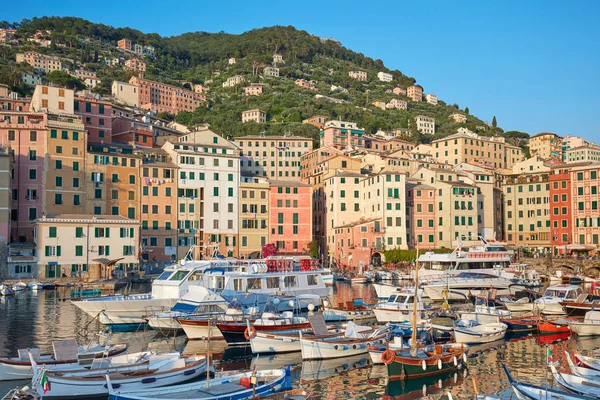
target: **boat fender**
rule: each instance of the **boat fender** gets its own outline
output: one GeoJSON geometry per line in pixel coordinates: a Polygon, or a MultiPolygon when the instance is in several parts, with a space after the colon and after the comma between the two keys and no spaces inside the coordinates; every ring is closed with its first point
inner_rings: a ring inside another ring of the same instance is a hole
{"type": "Polygon", "coordinates": [[[437,366],[438,364],[438,369],[440,369],[441,371],[442,367],[442,363],[441,359],[438,359],[437,366]]]}
{"type": "Polygon", "coordinates": [[[458,365],[458,361],[456,357],[457,356],[453,356],[453,360],[454,366],[457,366],[458,365]]]}
{"type": "Polygon", "coordinates": [[[427,364],[425,360],[423,360],[422,363],[422,369],[425,371],[427,368],[427,364]]]}
{"type": "Polygon", "coordinates": [[[380,344],[383,344],[384,342],[383,338],[382,340],[381,338],[379,341],[380,344]]]}
{"type": "Polygon", "coordinates": [[[466,353],[463,353],[462,358],[465,363],[467,362],[467,358],[466,353]]]}
{"type": "Polygon", "coordinates": [[[351,346],[353,347],[352,348],[355,350],[357,349],[357,345],[355,344],[351,346]]]}
{"type": "Polygon", "coordinates": [[[256,332],[256,330],[254,327],[248,326],[244,332],[244,336],[246,340],[250,340],[251,339],[255,336],[256,332]]]}
{"type": "Polygon", "coordinates": [[[423,386],[422,390],[423,396],[427,396],[427,387],[424,383],[423,386]]]}
{"type": "Polygon", "coordinates": [[[338,350],[339,348],[338,344],[337,346],[336,344],[334,347],[335,350],[338,350]]]}
{"type": "Polygon", "coordinates": [[[391,350],[388,349],[384,351],[381,356],[381,359],[383,363],[388,365],[392,363],[394,361],[395,357],[395,353],[391,350]]]}

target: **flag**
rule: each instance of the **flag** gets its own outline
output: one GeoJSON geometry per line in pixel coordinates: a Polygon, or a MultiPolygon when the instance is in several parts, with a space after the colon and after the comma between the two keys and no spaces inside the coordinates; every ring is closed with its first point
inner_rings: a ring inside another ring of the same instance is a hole
{"type": "Polygon", "coordinates": [[[46,374],[46,370],[44,369],[41,377],[40,384],[42,387],[44,394],[45,395],[50,388],[50,385],[46,374]]]}
{"type": "Polygon", "coordinates": [[[552,363],[552,360],[553,354],[552,350],[549,346],[547,349],[547,364],[552,363]]]}

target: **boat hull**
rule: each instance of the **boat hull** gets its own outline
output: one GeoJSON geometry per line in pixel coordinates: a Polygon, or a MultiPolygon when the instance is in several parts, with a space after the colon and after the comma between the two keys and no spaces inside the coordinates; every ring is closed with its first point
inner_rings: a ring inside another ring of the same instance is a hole
{"type": "Polygon", "coordinates": [[[326,340],[311,338],[301,338],[301,351],[303,360],[309,360],[330,359],[344,357],[349,357],[368,353],[369,349],[368,347],[377,344],[381,344],[387,335],[383,334],[373,338],[349,340],[344,340],[344,338],[333,338],[326,340]]]}
{"type": "MultiPolygon", "coordinates": [[[[205,360],[172,370],[145,376],[134,376],[120,379],[113,377],[110,384],[115,388],[126,391],[142,390],[160,387],[180,384],[197,378],[206,373],[207,364],[205,360]]],[[[91,378],[67,379],[49,374],[48,377],[50,385],[50,389],[45,392],[40,386],[37,393],[44,393],[43,398],[69,399],[74,398],[88,398],[93,396],[108,395],[108,390],[106,380],[102,373],[99,377],[91,378]]]]}
{"type": "Polygon", "coordinates": [[[456,343],[474,344],[488,343],[505,338],[507,327],[505,324],[500,323],[498,324],[490,324],[481,326],[482,329],[475,329],[480,327],[468,328],[455,328],[454,333],[456,343]]]}
{"type": "Polygon", "coordinates": [[[580,336],[600,336],[600,324],[596,323],[590,323],[574,321],[568,321],[568,325],[572,332],[580,336]]]}
{"type": "Polygon", "coordinates": [[[212,324],[209,328],[208,320],[179,319],[179,323],[189,340],[207,339],[210,335],[211,340],[214,339],[223,339],[223,335],[216,325],[212,324]]]}
{"type": "Polygon", "coordinates": [[[152,329],[157,331],[161,333],[168,334],[179,333],[183,331],[183,329],[177,319],[172,317],[164,317],[155,316],[148,318],[147,323],[152,329]]]}
{"type": "Polygon", "coordinates": [[[572,331],[568,325],[562,325],[554,324],[548,321],[543,321],[538,324],[538,330],[540,334],[545,335],[551,335],[565,333],[569,333],[572,331]]]}
{"type": "Polygon", "coordinates": [[[374,312],[377,321],[381,323],[392,322],[398,323],[408,321],[408,322],[412,321],[413,317],[413,310],[403,310],[380,308],[374,308],[373,312],[374,312]]]}
{"type": "Polygon", "coordinates": [[[334,322],[359,321],[370,320],[375,319],[375,315],[372,310],[358,311],[351,311],[327,308],[323,310],[323,316],[326,322],[334,322]]]}
{"type": "Polygon", "coordinates": [[[131,296],[115,296],[77,301],[72,301],[72,303],[93,318],[97,318],[101,324],[114,326],[119,325],[147,324],[145,318],[160,312],[168,311],[174,306],[178,299],[160,298],[153,298],[147,295],[131,296]]]}
{"type": "MultiPolygon", "coordinates": [[[[242,346],[249,345],[249,341],[245,336],[245,332],[248,326],[244,323],[217,323],[217,326],[228,345],[238,345],[242,346]]],[[[256,331],[267,332],[277,332],[303,329],[308,328],[309,324],[308,322],[304,323],[273,325],[251,325],[256,331]]]]}
{"type": "Polygon", "coordinates": [[[253,354],[285,353],[293,352],[297,352],[301,351],[300,338],[298,334],[291,333],[287,334],[273,334],[265,332],[257,332],[255,336],[250,341],[251,348],[253,354]]]}

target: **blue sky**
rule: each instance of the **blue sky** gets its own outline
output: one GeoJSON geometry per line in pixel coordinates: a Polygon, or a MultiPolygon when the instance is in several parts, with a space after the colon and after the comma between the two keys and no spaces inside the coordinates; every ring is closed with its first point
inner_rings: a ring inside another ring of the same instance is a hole
{"type": "Polygon", "coordinates": [[[520,130],[533,134],[544,131],[582,136],[600,143],[600,126],[597,115],[600,108],[600,29],[597,22],[600,17],[600,1],[579,0],[574,2],[549,0],[543,1],[391,1],[369,2],[339,1],[281,1],[272,3],[245,1],[157,1],[106,3],[103,8],[94,3],[83,9],[81,1],[67,0],[55,1],[31,0],[25,3],[11,2],[3,6],[0,19],[12,21],[44,15],[76,16],[114,26],[124,26],[168,36],[193,31],[240,33],[255,28],[274,25],[291,25],[317,35],[337,38],[346,47],[376,59],[381,58],[387,66],[414,77],[424,88],[426,93],[433,93],[446,102],[467,106],[473,114],[490,122],[495,114],[500,126],[507,130],[520,130]]]}

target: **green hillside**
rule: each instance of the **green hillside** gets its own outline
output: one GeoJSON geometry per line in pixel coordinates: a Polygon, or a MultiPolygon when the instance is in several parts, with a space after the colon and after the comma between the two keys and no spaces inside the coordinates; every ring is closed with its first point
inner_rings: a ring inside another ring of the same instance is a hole
{"type": "MultiPolygon", "coordinates": [[[[485,135],[502,134],[501,128],[479,129],[487,124],[471,114],[467,123],[460,125],[447,117],[456,112],[468,113],[468,109],[461,109],[449,99],[441,99],[438,105],[409,102],[409,110],[380,110],[369,103],[376,99],[385,101],[402,97],[393,95],[390,91],[397,86],[405,88],[417,82],[414,78],[406,76],[401,71],[387,69],[383,62],[352,51],[332,41],[326,41],[290,26],[278,26],[256,29],[240,34],[193,32],[171,37],[162,37],[156,33],[148,34],[128,28],[116,28],[71,17],[43,17],[14,23],[1,22],[0,26],[16,28],[20,41],[18,46],[0,48],[0,82],[12,85],[14,89],[24,93],[31,89],[19,84],[19,75],[28,67],[14,64],[14,54],[19,51],[32,50],[70,58],[94,71],[103,82],[100,93],[109,94],[112,80],[128,80],[132,74],[118,66],[110,67],[102,62],[103,58],[125,56],[116,46],[119,39],[126,38],[142,45],[150,45],[156,48],[155,58],[146,58],[148,66],[145,78],[181,86],[186,82],[208,84],[208,104],[192,113],[182,113],[173,118],[189,125],[207,122],[218,132],[229,137],[258,133],[279,134],[286,132],[317,138],[318,129],[300,122],[316,114],[356,122],[369,133],[398,128],[414,128],[411,124],[414,116],[421,114],[436,117],[436,134],[433,138],[442,137],[454,133],[461,125],[485,135]],[[270,65],[275,51],[283,56],[284,64],[280,66],[280,78],[268,78],[253,73],[253,64],[270,65]],[[241,123],[241,111],[256,107],[268,112],[267,124],[241,123]],[[27,43],[26,39],[38,30],[50,30],[51,48],[40,48],[27,43]],[[263,96],[244,96],[243,86],[253,82],[266,84],[263,96]],[[297,77],[317,81],[318,92],[301,89],[293,84],[297,77]],[[234,75],[243,75],[247,83],[233,88],[222,88],[222,82],[234,75]],[[368,73],[368,82],[360,82],[349,77],[348,71],[359,69],[368,73]],[[379,82],[376,74],[381,71],[392,73],[393,82],[379,82]],[[342,104],[315,99],[316,93],[346,101],[342,104]],[[347,89],[348,93],[330,93],[331,84],[347,89]],[[229,57],[237,58],[237,64],[228,65],[229,57]]],[[[416,142],[426,142],[432,139],[415,133],[410,138],[416,142]]],[[[426,93],[436,93],[422,82],[426,93]]]]}

